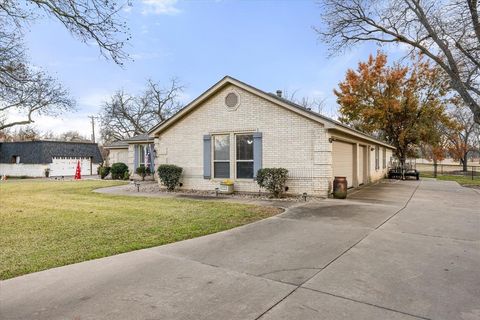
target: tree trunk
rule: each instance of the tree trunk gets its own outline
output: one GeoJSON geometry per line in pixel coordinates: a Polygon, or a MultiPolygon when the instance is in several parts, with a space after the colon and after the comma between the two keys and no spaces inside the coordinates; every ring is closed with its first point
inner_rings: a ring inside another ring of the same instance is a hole
{"type": "Polygon", "coordinates": [[[463,167],[462,171],[465,172],[469,171],[468,170],[468,165],[467,167],[468,161],[468,152],[465,152],[463,158],[462,163],[463,167]]]}

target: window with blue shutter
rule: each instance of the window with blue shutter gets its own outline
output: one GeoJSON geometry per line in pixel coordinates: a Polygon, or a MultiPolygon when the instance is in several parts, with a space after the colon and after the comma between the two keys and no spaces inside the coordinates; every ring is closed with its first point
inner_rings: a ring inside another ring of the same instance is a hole
{"type": "Polygon", "coordinates": [[[210,135],[204,135],[203,138],[203,173],[204,179],[210,179],[211,177],[211,140],[212,140],[210,135]]]}
{"type": "Polygon", "coordinates": [[[258,170],[262,168],[262,158],[263,156],[262,151],[263,153],[262,146],[262,133],[260,132],[255,132],[257,133],[253,133],[253,178],[256,179],[257,174],[258,170]]]}
{"type": "Polygon", "coordinates": [[[155,166],[154,162],[155,158],[154,148],[154,144],[150,144],[149,147],[149,152],[150,166],[150,170],[152,174],[155,170],[155,166]]]}

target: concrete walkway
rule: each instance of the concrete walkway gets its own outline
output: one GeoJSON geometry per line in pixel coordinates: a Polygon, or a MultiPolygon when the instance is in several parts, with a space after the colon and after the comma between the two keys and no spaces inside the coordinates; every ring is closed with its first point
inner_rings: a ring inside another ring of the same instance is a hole
{"type": "Polygon", "coordinates": [[[293,207],[278,216],[228,231],[177,243],[53,269],[0,282],[0,319],[263,319],[420,319],[471,320],[480,318],[480,195],[472,189],[464,188],[453,182],[425,181],[386,182],[363,189],[351,195],[347,201],[327,200],[293,207]]]}

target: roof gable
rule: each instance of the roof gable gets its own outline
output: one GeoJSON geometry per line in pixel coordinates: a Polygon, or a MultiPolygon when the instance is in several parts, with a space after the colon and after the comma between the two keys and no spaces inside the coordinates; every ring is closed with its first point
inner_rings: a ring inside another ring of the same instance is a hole
{"type": "Polygon", "coordinates": [[[302,116],[308,118],[321,124],[327,129],[334,129],[367,140],[386,146],[393,149],[394,147],[369,135],[363,133],[337,121],[310,110],[288,100],[280,97],[274,94],[268,93],[243,82],[229,76],[226,76],[219,81],[183,108],[170,118],[160,123],[148,131],[148,134],[154,137],[174,124],[179,120],[184,117],[198,107],[205,101],[228,85],[233,85],[239,87],[248,92],[255,95],[302,116]]]}

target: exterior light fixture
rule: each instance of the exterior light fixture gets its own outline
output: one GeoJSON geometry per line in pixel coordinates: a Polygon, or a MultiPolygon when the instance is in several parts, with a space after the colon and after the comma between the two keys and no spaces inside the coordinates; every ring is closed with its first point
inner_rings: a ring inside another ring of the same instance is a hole
{"type": "Polygon", "coordinates": [[[219,193],[219,189],[217,186],[215,189],[215,196],[218,197],[219,193]]]}
{"type": "Polygon", "coordinates": [[[305,191],[302,195],[303,200],[306,202],[307,200],[307,194],[305,191]]]}
{"type": "Polygon", "coordinates": [[[334,139],[330,137],[329,140],[328,138],[329,143],[333,143],[334,139]]]}

